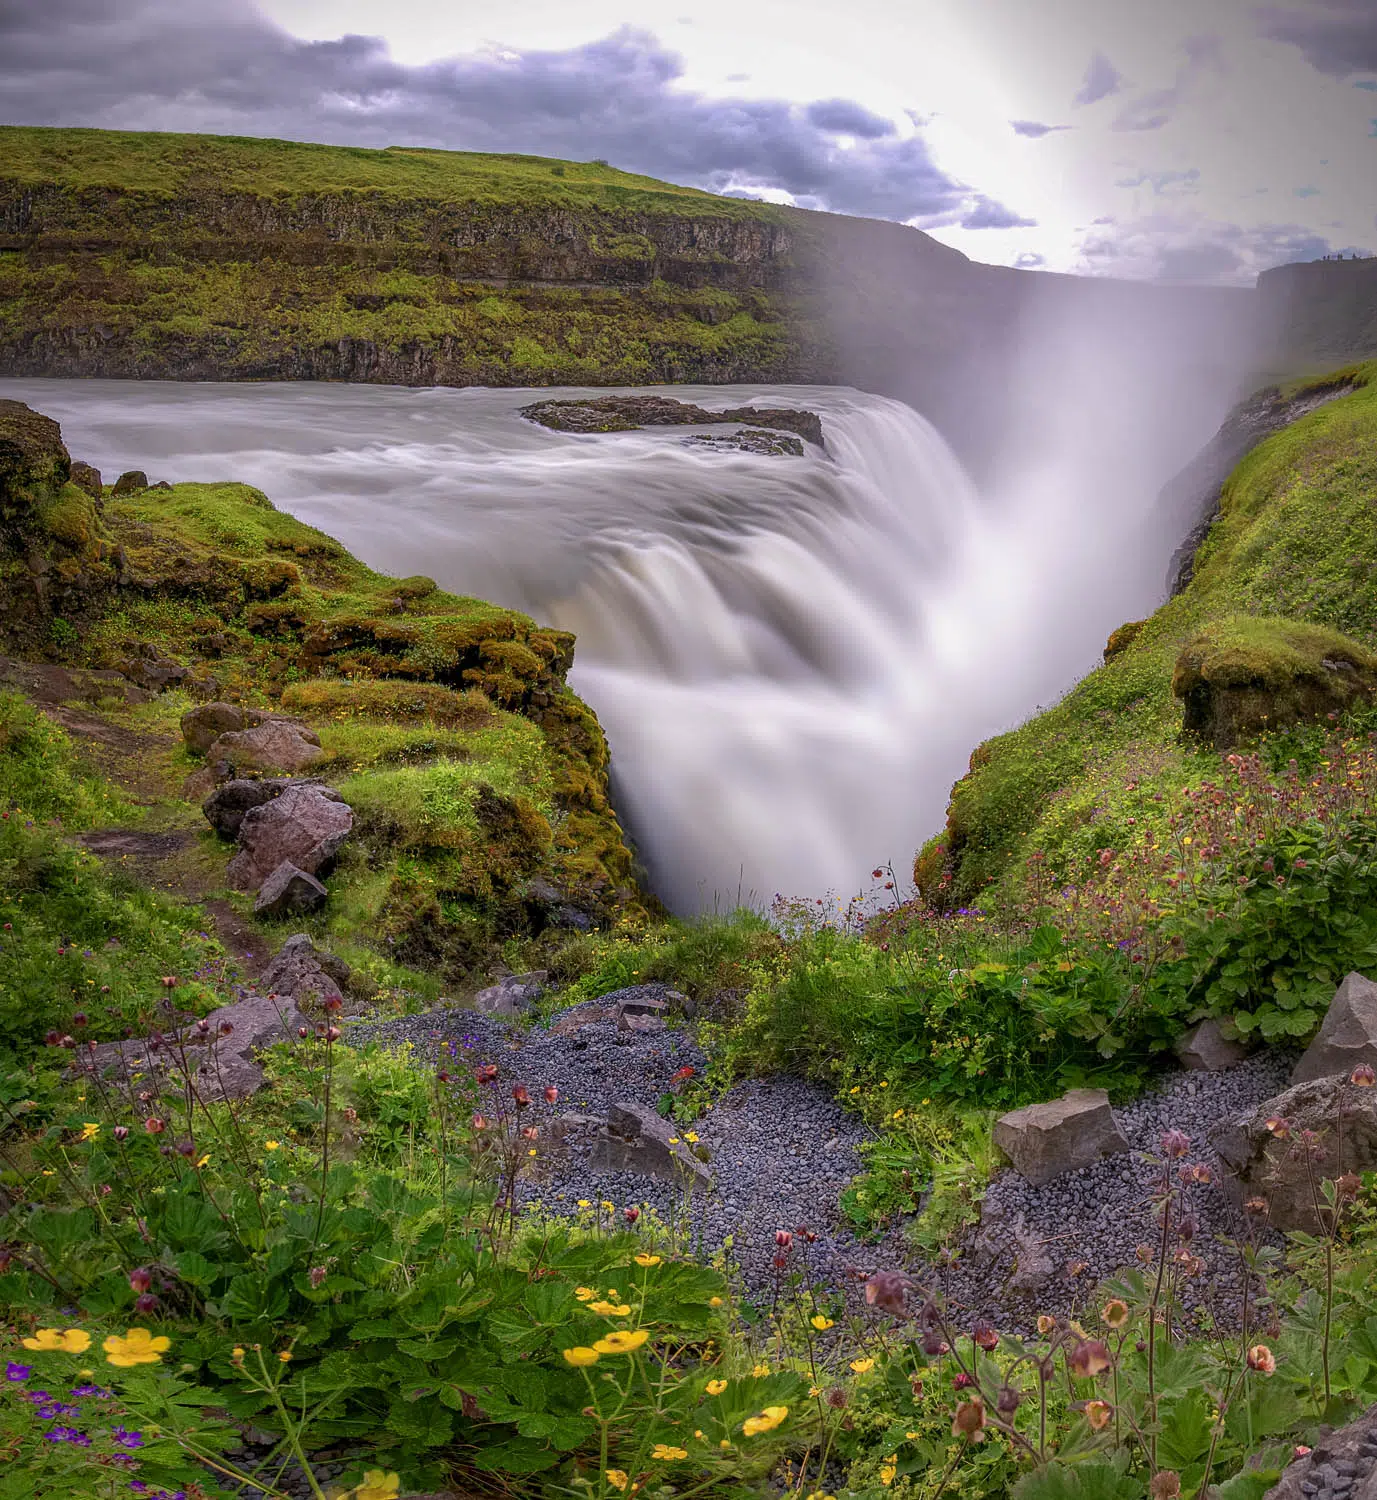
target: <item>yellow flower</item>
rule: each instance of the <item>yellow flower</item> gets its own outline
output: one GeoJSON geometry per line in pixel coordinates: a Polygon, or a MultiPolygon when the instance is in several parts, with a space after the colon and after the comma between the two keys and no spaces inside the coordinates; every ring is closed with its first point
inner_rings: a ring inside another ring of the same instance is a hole
{"type": "Polygon", "coordinates": [[[93,1141],[98,1137],[101,1127],[98,1122],[85,1122],[78,1138],[82,1141],[93,1141]]]}
{"type": "Polygon", "coordinates": [[[628,1485],[628,1475],[623,1471],[609,1468],[605,1473],[605,1478],[610,1485],[619,1491],[625,1492],[628,1485]]]}
{"type": "Polygon", "coordinates": [[[888,1487],[892,1484],[896,1474],[896,1465],[887,1462],[880,1467],[879,1474],[880,1481],[883,1486],[888,1487]]]}
{"type": "Polygon", "coordinates": [[[815,1385],[809,1387],[808,1394],[809,1398],[816,1398],[822,1395],[822,1388],[815,1385]]]}
{"type": "Polygon", "coordinates": [[[660,1263],[661,1259],[658,1255],[642,1253],[635,1256],[635,1262],[642,1267],[651,1267],[660,1263]]]}
{"type": "Polygon", "coordinates": [[[631,1331],[617,1330],[594,1342],[593,1349],[602,1354],[629,1354],[639,1348],[649,1339],[647,1330],[637,1330],[631,1331]]]}
{"type": "Polygon", "coordinates": [[[293,1357],[291,1350],[280,1351],[277,1357],[279,1361],[284,1364],[289,1363],[293,1357]]]}
{"type": "Polygon", "coordinates": [[[873,1368],[875,1361],[872,1357],[854,1359],[850,1363],[850,1367],[856,1374],[864,1374],[873,1368]]]}
{"type": "Polygon", "coordinates": [[[81,1353],[90,1347],[91,1339],[88,1333],[80,1329],[70,1329],[63,1331],[52,1329],[40,1329],[35,1337],[26,1338],[22,1341],[25,1348],[33,1350],[81,1353]]]}
{"type": "Polygon", "coordinates": [[[748,1438],[775,1429],[784,1421],[788,1414],[788,1406],[768,1406],[761,1413],[746,1420],[743,1424],[743,1432],[748,1438]]]}
{"type": "Polygon", "coordinates": [[[590,1310],[603,1316],[627,1316],[630,1312],[630,1306],[626,1304],[616,1304],[601,1300],[587,1304],[590,1310]]]}
{"type": "Polygon", "coordinates": [[[753,1367],[752,1374],[753,1377],[758,1378],[766,1377],[771,1373],[769,1365],[765,1363],[758,1363],[753,1367]]]}
{"type": "Polygon", "coordinates": [[[400,1487],[399,1474],[395,1472],[385,1473],[380,1470],[367,1470],[364,1475],[362,1482],[350,1492],[355,1500],[395,1500],[399,1493],[400,1487]]]}
{"type": "Polygon", "coordinates": [[[203,1155],[197,1162],[197,1169],[203,1168],[210,1162],[210,1155],[203,1155]]]}
{"type": "Polygon", "coordinates": [[[576,1346],[562,1351],[564,1359],[571,1365],[577,1367],[584,1367],[589,1366],[596,1362],[600,1357],[597,1349],[584,1346],[576,1346]]]}
{"type": "Polygon", "coordinates": [[[860,1091],[860,1086],[854,1086],[850,1088],[849,1093],[852,1095],[857,1095],[860,1091]]]}
{"type": "Polygon", "coordinates": [[[103,1341],[108,1363],[123,1368],[160,1362],[162,1355],[170,1346],[170,1339],[165,1336],[154,1337],[148,1329],[136,1326],[123,1336],[111,1335],[103,1341]]]}
{"type": "Polygon", "coordinates": [[[687,1450],[680,1447],[663,1444],[656,1444],[652,1450],[651,1459],[659,1461],[677,1461],[688,1458],[687,1450]]]}
{"type": "Polygon", "coordinates": [[[723,1298],[719,1296],[714,1296],[709,1299],[709,1307],[716,1308],[723,1306],[723,1298]]]}
{"type": "Polygon", "coordinates": [[[614,1206],[609,1200],[602,1200],[601,1207],[605,1212],[614,1212],[614,1206]]]}
{"type": "Polygon", "coordinates": [[[708,1382],[705,1389],[708,1395],[715,1397],[727,1389],[728,1381],[724,1379],[713,1379],[708,1382]]]}
{"type": "Polygon", "coordinates": [[[894,1111],[891,1118],[897,1120],[903,1118],[905,1114],[905,1110],[901,1108],[894,1111]]]}
{"type": "Polygon", "coordinates": [[[691,1144],[698,1142],[699,1138],[696,1132],[690,1130],[690,1131],[685,1132],[684,1139],[691,1144]]]}
{"type": "Polygon", "coordinates": [[[577,1206],[582,1209],[586,1209],[592,1206],[590,1200],[582,1199],[577,1200],[577,1206]]]}
{"type": "Polygon", "coordinates": [[[834,1321],[820,1314],[813,1316],[810,1320],[812,1327],[819,1331],[824,1331],[834,1326],[834,1321]]]}
{"type": "Polygon", "coordinates": [[[245,1349],[241,1346],[236,1346],[232,1348],[231,1355],[232,1360],[242,1360],[245,1355],[245,1349]]]}
{"type": "Polygon", "coordinates": [[[580,1286],[575,1289],[575,1295],[577,1299],[583,1302],[587,1302],[597,1296],[595,1289],[584,1286],[580,1286]]]}
{"type": "Polygon", "coordinates": [[[695,1439],[702,1440],[706,1437],[704,1433],[701,1429],[695,1429],[693,1434],[695,1439]]]}
{"type": "Polygon", "coordinates": [[[1101,1312],[1101,1317],[1107,1326],[1116,1329],[1123,1326],[1129,1319],[1129,1309],[1124,1301],[1117,1299],[1111,1299],[1104,1307],[1101,1312]]]}
{"type": "Polygon", "coordinates": [[[264,1142],[265,1149],[270,1152],[280,1149],[280,1142],[273,1139],[269,1139],[264,1142]]]}

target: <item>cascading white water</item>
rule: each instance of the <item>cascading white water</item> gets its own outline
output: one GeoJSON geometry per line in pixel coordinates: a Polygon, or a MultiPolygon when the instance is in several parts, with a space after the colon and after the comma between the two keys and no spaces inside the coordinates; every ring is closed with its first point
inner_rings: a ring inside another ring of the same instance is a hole
{"type": "Polygon", "coordinates": [[[1062,684],[1087,653],[1084,638],[1069,647],[1050,596],[1073,589],[1093,617],[1121,610],[1112,576],[1089,588],[1092,556],[1066,543],[1077,524],[1060,490],[988,515],[956,458],[926,420],[898,402],[843,389],[811,387],[683,387],[662,392],[707,406],[792,405],[821,413],[828,451],[794,458],[712,450],[675,428],[593,436],[552,433],[516,415],[534,392],[313,385],[216,385],[8,380],[0,390],[60,419],[71,451],[111,473],[136,465],[171,481],[233,478],[252,483],[383,571],[433,575],[443,586],[522,609],[579,636],[573,685],[597,709],[613,748],[617,797],[661,896],[677,910],[858,888],[876,863],[906,867],[918,842],[940,822],[946,791],[973,743],[1062,684]]]}

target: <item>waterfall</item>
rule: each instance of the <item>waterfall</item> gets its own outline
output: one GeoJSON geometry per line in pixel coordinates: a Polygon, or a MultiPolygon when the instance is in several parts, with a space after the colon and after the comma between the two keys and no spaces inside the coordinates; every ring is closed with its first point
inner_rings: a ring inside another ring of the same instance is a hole
{"type": "Polygon", "coordinates": [[[714,409],[743,404],[800,406],[821,414],[827,449],[774,457],[714,449],[675,427],[589,436],[548,432],[517,415],[532,392],[319,385],[207,385],[9,380],[0,389],[60,419],[71,451],[111,473],[137,466],[168,480],[236,478],[259,486],[280,506],[335,536],[376,569],[433,576],[445,587],[516,607],[579,636],[571,684],[596,710],[611,740],[615,795],[659,893],[677,911],[859,889],[877,863],[905,870],[918,843],[940,823],[948,788],[975,742],[1064,682],[1086,654],[1084,636],[1069,649],[1056,631],[1057,597],[1079,589],[1091,563],[1064,548],[1071,507],[1052,481],[1042,496],[988,510],[938,432],[901,402],[829,387],[690,387],[663,392],[714,409]]]}

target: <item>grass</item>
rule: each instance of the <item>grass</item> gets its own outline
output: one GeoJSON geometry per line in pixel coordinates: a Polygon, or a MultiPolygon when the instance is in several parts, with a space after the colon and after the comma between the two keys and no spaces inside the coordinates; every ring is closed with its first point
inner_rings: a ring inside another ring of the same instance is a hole
{"type": "Polygon", "coordinates": [[[969,772],[955,787],[945,830],[919,853],[914,878],[924,891],[956,907],[1018,890],[1029,854],[1044,854],[1055,872],[1068,875],[1086,855],[1114,842],[1116,822],[1149,817],[1164,795],[1218,769],[1218,758],[1180,740],[1182,712],[1171,685],[1184,648],[1210,631],[1236,649],[1247,640],[1254,660],[1266,634],[1267,673],[1289,675],[1318,648],[1360,653],[1377,645],[1377,517],[1371,501],[1377,477],[1377,364],[1342,372],[1356,388],[1277,434],[1244,459],[1224,486],[1221,515],[1199,552],[1192,584],[1144,623],[1113,656],[1049,710],[975,750],[969,772]]]}
{"type": "MultiPolygon", "coordinates": [[[[63,128],[0,126],[0,152],[4,177],[23,187],[55,186],[72,194],[109,189],[164,200],[209,189],[219,193],[291,199],[326,194],[412,205],[470,202],[485,205],[593,209],[619,216],[634,213],[690,215],[779,224],[786,216],[773,205],[720,196],[623,171],[601,162],[578,162],[527,155],[457,152],[415,147],[375,149],[304,143],[265,138],[63,128]]],[[[610,253],[635,256],[639,244],[630,236],[611,240],[610,253]]]]}

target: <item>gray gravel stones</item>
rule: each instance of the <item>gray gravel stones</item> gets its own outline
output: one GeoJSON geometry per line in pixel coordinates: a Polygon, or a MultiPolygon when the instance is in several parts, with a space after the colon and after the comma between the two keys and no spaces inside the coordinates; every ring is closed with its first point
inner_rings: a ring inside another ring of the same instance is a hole
{"type": "Polygon", "coordinates": [[[1206,1264],[1201,1276],[1186,1283],[1185,1301],[1199,1301],[1224,1318],[1239,1303],[1242,1284],[1234,1258],[1217,1244],[1216,1236],[1234,1234],[1240,1223],[1219,1184],[1219,1169],[1206,1140],[1208,1127],[1223,1116],[1252,1107],[1273,1095],[1286,1079],[1292,1056],[1270,1051],[1220,1073],[1173,1072],[1154,1089],[1114,1111],[1130,1150],[1035,1188],[1012,1171],[1000,1172],[985,1193],[981,1225],[954,1265],[939,1274],[924,1265],[911,1267],[916,1278],[942,1279],[953,1303],[1006,1329],[1025,1329],[1038,1313],[1066,1313],[1083,1304],[1100,1281],[1136,1263],[1136,1246],[1155,1240],[1151,1197],[1161,1171],[1143,1157],[1158,1154],[1162,1132],[1180,1129],[1192,1142],[1185,1162],[1209,1164],[1217,1180],[1190,1188],[1191,1209],[1198,1226],[1191,1248],[1206,1264]],[[1023,1269],[1040,1258],[1049,1264],[1050,1275],[1029,1277],[1023,1269]]]}
{"type": "MultiPolygon", "coordinates": [[[[1210,1162],[1205,1131],[1218,1119],[1266,1100],[1284,1086],[1293,1057],[1270,1051],[1220,1073],[1172,1072],[1152,1091],[1114,1111],[1130,1150],[1035,1188],[1010,1170],[998,1174],[987,1192],[984,1223],[954,1264],[938,1272],[917,1260],[898,1225],[877,1245],[858,1241],[838,1212],[839,1193],[863,1167],[856,1150],[872,1133],[825,1091],[791,1076],[752,1080],[737,1085],[690,1126],[714,1179],[712,1191],[691,1193],[657,1178],[595,1166],[598,1125],[571,1121],[520,1192],[549,1212],[575,1214],[579,1200],[652,1210],[669,1227],[679,1248],[706,1255],[728,1242],[750,1292],[767,1298],[781,1276],[806,1267],[813,1281],[851,1291],[875,1268],[907,1268],[919,1280],[941,1279],[961,1316],[983,1316],[1008,1329],[1027,1329],[1038,1313],[1070,1311],[1084,1302],[1099,1281],[1134,1264],[1136,1246],[1152,1237],[1152,1173],[1142,1154],[1156,1152],[1163,1131],[1177,1128],[1193,1139],[1188,1162],[1210,1162]],[[816,1238],[793,1237],[783,1268],[775,1266],[777,1230],[797,1231],[805,1225],[816,1238]],[[1067,1262],[1084,1264],[1069,1276],[1067,1262]]],[[[666,986],[642,986],[559,1012],[526,1034],[494,1017],[456,1008],[349,1028],[349,1041],[413,1042],[421,1056],[497,1062],[505,1078],[537,1091],[552,1083],[560,1089],[560,1109],[599,1117],[621,1100],[654,1107],[681,1068],[703,1069],[705,1056],[685,1031],[618,1032],[614,1016],[627,995],[665,993],[666,986]]],[[[1191,1291],[1226,1312],[1242,1291],[1233,1262],[1213,1242],[1236,1225],[1217,1183],[1192,1189],[1198,1231],[1192,1248],[1207,1264],[1191,1291]]]]}

